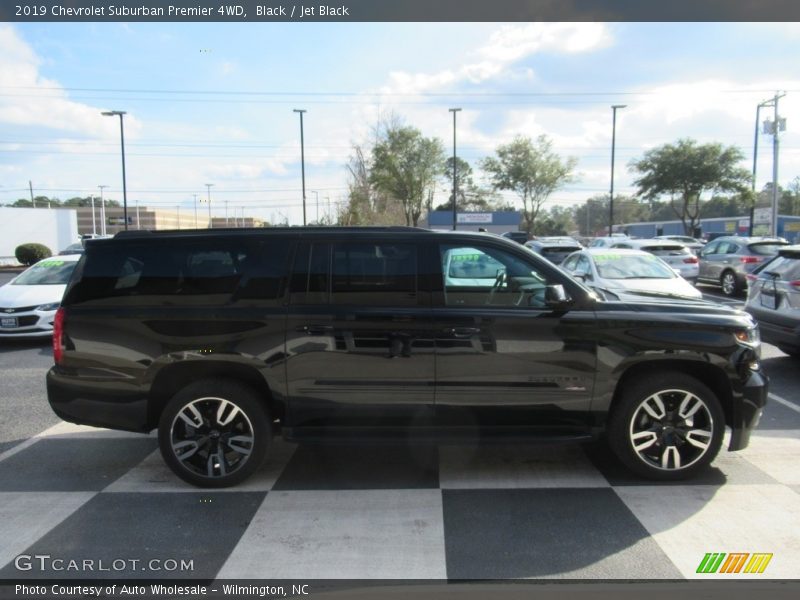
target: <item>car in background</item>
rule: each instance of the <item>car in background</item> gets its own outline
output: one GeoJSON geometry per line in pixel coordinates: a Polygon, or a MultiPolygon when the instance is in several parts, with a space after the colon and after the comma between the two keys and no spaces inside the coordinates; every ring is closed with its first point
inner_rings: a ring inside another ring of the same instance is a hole
{"type": "Polygon", "coordinates": [[[642,300],[647,297],[686,300],[702,300],[702,294],[660,258],[642,250],[620,249],[588,248],[572,254],[561,264],[561,268],[608,300],[624,300],[629,301],[642,300]]]}
{"type": "Polygon", "coordinates": [[[521,231],[508,231],[501,234],[501,236],[512,240],[520,244],[525,244],[528,240],[528,236],[527,232],[521,231]]]}
{"type": "Polygon", "coordinates": [[[614,244],[624,240],[631,239],[625,234],[617,233],[610,236],[600,237],[595,238],[591,243],[589,247],[596,248],[609,248],[614,244]]]}
{"type": "Polygon", "coordinates": [[[789,245],[779,249],[777,255],[747,276],[748,282],[748,294],[745,308],[759,323],[762,339],[779,347],[782,351],[795,357],[800,357],[800,245],[789,245]]]}
{"type": "Polygon", "coordinates": [[[53,323],[57,309],[60,305],[66,286],[81,255],[73,254],[46,258],[36,263],[5,285],[0,288],[0,339],[51,337],[53,332],[53,323]]]}
{"type": "Polygon", "coordinates": [[[524,243],[526,247],[547,259],[554,264],[558,265],[569,255],[573,252],[581,250],[583,247],[580,243],[569,237],[541,237],[524,243]]]}
{"type": "Polygon", "coordinates": [[[747,282],[746,275],[777,254],[781,247],[789,244],[781,238],[769,237],[751,237],[727,236],[718,238],[708,243],[699,254],[699,267],[698,282],[719,286],[724,294],[728,296],[735,296],[745,289],[747,282]]]}
{"type": "Polygon", "coordinates": [[[681,235],[662,235],[660,236],[654,236],[654,239],[674,241],[682,244],[690,249],[696,255],[705,246],[705,242],[689,236],[681,235]]]}
{"type": "Polygon", "coordinates": [[[84,247],[82,242],[78,242],[71,244],[59,252],[59,255],[80,254],[84,253],[84,247]]]}
{"type": "Polygon", "coordinates": [[[610,248],[638,249],[652,254],[660,258],[678,272],[681,276],[692,284],[696,283],[699,270],[697,256],[684,244],[667,240],[654,238],[641,240],[637,239],[631,239],[618,242],[610,248]]]}

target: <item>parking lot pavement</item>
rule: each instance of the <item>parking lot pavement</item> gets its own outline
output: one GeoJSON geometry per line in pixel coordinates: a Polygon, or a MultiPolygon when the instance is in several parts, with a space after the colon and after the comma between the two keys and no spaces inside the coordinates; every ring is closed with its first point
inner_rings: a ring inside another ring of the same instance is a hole
{"type": "Polygon", "coordinates": [[[19,554],[47,554],[54,558],[90,558],[108,565],[123,560],[120,570],[89,573],[91,577],[173,578],[297,578],[480,579],[513,578],[606,579],[693,578],[706,552],[773,552],[765,577],[795,578],[800,551],[799,470],[795,468],[800,442],[797,432],[774,429],[756,434],[747,450],[735,453],[722,452],[708,473],[690,482],[658,484],[633,478],[617,464],[603,444],[547,446],[337,447],[296,446],[279,440],[261,471],[240,487],[220,491],[198,490],[176,479],[159,458],[155,437],[81,427],[61,423],[0,456],[0,578],[87,577],[86,573],[45,568],[19,572],[13,561],[19,554]],[[169,560],[192,562],[190,571],[142,570],[169,560]]]}

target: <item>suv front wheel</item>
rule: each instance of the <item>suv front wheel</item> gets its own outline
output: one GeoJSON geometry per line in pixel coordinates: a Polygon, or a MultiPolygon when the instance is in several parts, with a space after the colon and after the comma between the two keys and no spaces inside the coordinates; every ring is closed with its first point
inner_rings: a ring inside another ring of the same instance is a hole
{"type": "Polygon", "coordinates": [[[206,380],[193,383],[180,391],[165,406],[159,421],[159,446],[164,460],[176,475],[195,486],[218,488],[236,485],[254,473],[262,463],[269,445],[271,432],[266,408],[252,389],[235,381],[221,380],[206,380]]]}
{"type": "Polygon", "coordinates": [[[632,471],[646,478],[663,481],[686,479],[707,467],[719,452],[725,427],[724,416],[719,400],[709,388],[693,377],[675,371],[637,380],[627,384],[621,400],[612,413],[608,429],[610,446],[621,461],[632,471]]]}

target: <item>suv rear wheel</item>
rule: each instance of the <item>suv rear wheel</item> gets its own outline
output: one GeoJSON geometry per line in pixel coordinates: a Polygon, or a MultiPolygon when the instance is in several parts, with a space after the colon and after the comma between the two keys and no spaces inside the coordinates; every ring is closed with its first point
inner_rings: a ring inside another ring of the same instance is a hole
{"type": "Polygon", "coordinates": [[[720,281],[720,285],[724,294],[727,296],[734,296],[739,293],[741,286],[738,279],[733,271],[727,270],[722,275],[720,281]]]}
{"type": "Polygon", "coordinates": [[[178,392],[166,405],[159,421],[159,446],[164,460],[176,475],[195,486],[218,488],[235,485],[246,479],[256,471],[263,461],[270,441],[271,432],[266,408],[252,389],[235,381],[214,379],[195,382],[178,392]]]}
{"type": "Polygon", "coordinates": [[[710,389],[695,378],[676,372],[669,372],[628,383],[621,399],[611,416],[608,429],[610,446],[621,461],[634,472],[649,479],[664,481],[686,479],[706,468],[719,452],[724,431],[724,415],[718,399],[710,389]]]}

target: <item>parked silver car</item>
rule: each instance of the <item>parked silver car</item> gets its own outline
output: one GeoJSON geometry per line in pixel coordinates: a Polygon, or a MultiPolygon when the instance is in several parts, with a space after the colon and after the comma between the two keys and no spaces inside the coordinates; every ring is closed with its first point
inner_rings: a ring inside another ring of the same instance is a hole
{"type": "Polygon", "coordinates": [[[750,237],[729,236],[718,238],[707,244],[699,254],[699,269],[698,282],[719,285],[726,296],[733,296],[744,290],[747,283],[746,275],[778,253],[779,248],[788,244],[784,239],[769,237],[750,237]]]}
{"type": "Polygon", "coordinates": [[[777,256],[747,276],[748,282],[748,293],[746,309],[759,323],[762,339],[777,346],[786,353],[800,358],[800,245],[780,247],[777,256]]]}
{"type": "Polygon", "coordinates": [[[648,252],[662,259],[674,269],[685,279],[693,284],[697,282],[698,272],[698,259],[691,250],[685,244],[662,239],[629,239],[612,244],[611,248],[636,249],[648,252]]]}
{"type": "Polygon", "coordinates": [[[701,241],[689,236],[681,235],[663,235],[659,236],[655,236],[654,239],[668,240],[681,243],[690,249],[694,254],[698,254],[701,249],[705,246],[705,242],[701,241]]]}
{"type": "Polygon", "coordinates": [[[524,243],[531,250],[547,259],[554,264],[559,265],[570,253],[583,249],[582,245],[573,239],[568,237],[542,237],[524,243]]]}
{"type": "Polygon", "coordinates": [[[695,301],[702,299],[702,294],[658,257],[640,250],[622,249],[589,248],[571,254],[561,265],[563,269],[592,289],[602,297],[609,300],[639,301],[647,297],[655,298],[660,297],[695,301]]]}

